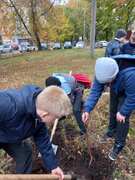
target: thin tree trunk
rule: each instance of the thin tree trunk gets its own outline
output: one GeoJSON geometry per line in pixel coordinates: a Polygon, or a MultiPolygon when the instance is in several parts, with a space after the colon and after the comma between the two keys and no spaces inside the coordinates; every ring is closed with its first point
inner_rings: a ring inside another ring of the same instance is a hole
{"type": "Polygon", "coordinates": [[[32,19],[33,31],[36,42],[38,49],[38,50],[42,50],[40,39],[38,31],[38,29],[36,21],[36,7],[37,3],[36,0],[31,0],[31,9],[32,19]]]}
{"type": "Polygon", "coordinates": [[[17,8],[12,0],[9,0],[10,3],[14,9],[17,15],[21,21],[28,34],[29,34],[31,38],[32,36],[32,35],[25,23],[17,8]]]}
{"type": "Polygon", "coordinates": [[[92,58],[94,55],[95,43],[95,39],[96,25],[96,0],[92,0],[91,3],[92,1],[91,8],[91,25],[90,40],[90,51],[92,58]]]}

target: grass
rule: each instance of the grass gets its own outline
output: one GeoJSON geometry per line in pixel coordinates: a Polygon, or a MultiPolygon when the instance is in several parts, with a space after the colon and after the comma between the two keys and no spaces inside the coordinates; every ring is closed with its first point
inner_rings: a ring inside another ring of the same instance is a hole
{"type": "Polygon", "coordinates": [[[29,53],[21,55],[14,57],[9,57],[1,58],[0,61],[0,88],[19,87],[25,84],[36,84],[40,86],[44,86],[44,82],[45,78],[46,78],[54,72],[67,72],[72,71],[76,73],[80,72],[83,73],[90,75],[91,80],[93,76],[93,71],[96,57],[100,57],[103,56],[105,50],[101,49],[96,50],[95,57],[93,60],[90,56],[90,54],[89,49],[70,49],[68,50],[63,50],[45,51],[29,53]]]}
{"type": "MultiPolygon", "coordinates": [[[[95,58],[90,58],[90,54],[88,49],[72,49],[70,50],[64,50],[46,51],[29,53],[21,55],[14,57],[10,57],[0,58],[0,88],[2,89],[12,87],[19,87],[25,84],[29,83],[38,85],[42,87],[44,86],[44,80],[50,75],[54,72],[68,72],[72,70],[73,72],[78,73],[78,72],[85,73],[89,75],[91,79],[93,78],[94,70],[95,59],[104,55],[104,49],[97,49],[95,53],[95,58]]],[[[124,173],[126,175],[125,179],[128,179],[126,174],[130,175],[135,174],[135,163],[134,159],[135,155],[134,146],[135,142],[134,138],[135,136],[134,129],[135,129],[133,125],[134,121],[133,122],[131,118],[131,127],[129,132],[127,146],[125,147],[124,156],[123,158],[119,158],[117,165],[117,168],[114,173],[114,179],[122,179],[124,173]],[[132,169],[132,173],[128,173],[131,171],[132,169]]],[[[91,141],[89,141],[96,145],[100,148],[97,142],[99,135],[103,133],[103,129],[107,126],[108,112],[107,105],[108,107],[108,99],[106,102],[103,98],[103,104],[96,107],[99,109],[96,109],[91,117],[90,130],[90,135],[89,137],[91,141]]],[[[107,145],[102,146],[101,149],[108,153],[111,143],[109,146],[107,145]]],[[[3,155],[3,151],[0,151],[0,159],[3,155]]],[[[1,173],[3,173],[1,166],[0,165],[1,173]]]]}

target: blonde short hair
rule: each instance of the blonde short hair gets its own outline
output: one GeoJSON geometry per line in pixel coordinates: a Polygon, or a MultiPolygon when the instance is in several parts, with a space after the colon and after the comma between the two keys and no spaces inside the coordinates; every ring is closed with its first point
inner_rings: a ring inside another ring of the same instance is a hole
{"type": "Polygon", "coordinates": [[[69,98],[65,92],[60,88],[56,86],[50,86],[46,88],[37,96],[36,103],[36,108],[43,111],[47,112],[54,115],[58,117],[66,116],[72,113],[72,107],[71,102],[69,98]]]}

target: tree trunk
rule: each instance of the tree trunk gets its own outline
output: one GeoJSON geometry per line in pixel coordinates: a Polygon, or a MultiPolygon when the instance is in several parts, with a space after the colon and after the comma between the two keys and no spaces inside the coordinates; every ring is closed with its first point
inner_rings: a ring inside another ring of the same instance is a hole
{"type": "Polygon", "coordinates": [[[38,50],[42,50],[40,39],[38,31],[37,23],[36,16],[36,4],[37,6],[36,0],[31,0],[31,10],[32,20],[33,32],[37,47],[38,47],[38,50]]]}
{"type": "Polygon", "coordinates": [[[92,58],[94,55],[95,44],[95,40],[96,26],[96,0],[92,0],[91,9],[91,25],[90,40],[90,51],[92,58]]]}
{"type": "Polygon", "coordinates": [[[28,28],[26,24],[23,19],[23,18],[19,12],[14,2],[15,1],[9,0],[10,3],[14,9],[17,16],[18,16],[22,23],[27,32],[30,36],[31,37],[32,37],[31,33],[28,28]]]}

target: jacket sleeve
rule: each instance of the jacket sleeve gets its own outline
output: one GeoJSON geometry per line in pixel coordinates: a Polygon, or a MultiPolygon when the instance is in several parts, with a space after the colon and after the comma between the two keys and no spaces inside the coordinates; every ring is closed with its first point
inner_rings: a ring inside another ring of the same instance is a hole
{"type": "Polygon", "coordinates": [[[50,138],[49,136],[47,127],[43,124],[41,123],[38,128],[35,134],[34,135],[34,139],[36,144],[38,148],[40,153],[41,153],[43,160],[43,162],[46,168],[50,171],[53,169],[57,168],[58,164],[58,162],[53,151],[52,146],[50,142],[50,138]]]}
{"type": "Polygon", "coordinates": [[[102,84],[97,81],[96,78],[95,78],[91,89],[88,97],[84,105],[84,112],[91,112],[94,108],[100,97],[104,89],[104,85],[106,84],[102,84]]]}
{"type": "Polygon", "coordinates": [[[124,102],[119,111],[122,115],[127,116],[129,116],[134,109],[135,111],[135,82],[134,84],[135,80],[135,74],[133,73],[128,77],[126,77],[125,82],[125,93],[126,97],[124,102]]]}
{"type": "Polygon", "coordinates": [[[6,125],[8,119],[12,117],[14,117],[15,111],[14,103],[12,103],[11,98],[8,96],[6,92],[8,91],[2,90],[4,91],[0,91],[0,127],[4,127],[2,126],[6,125]]]}
{"type": "Polygon", "coordinates": [[[106,46],[105,57],[109,57],[112,56],[113,46],[112,48],[112,43],[110,41],[107,47],[106,46]]]}

